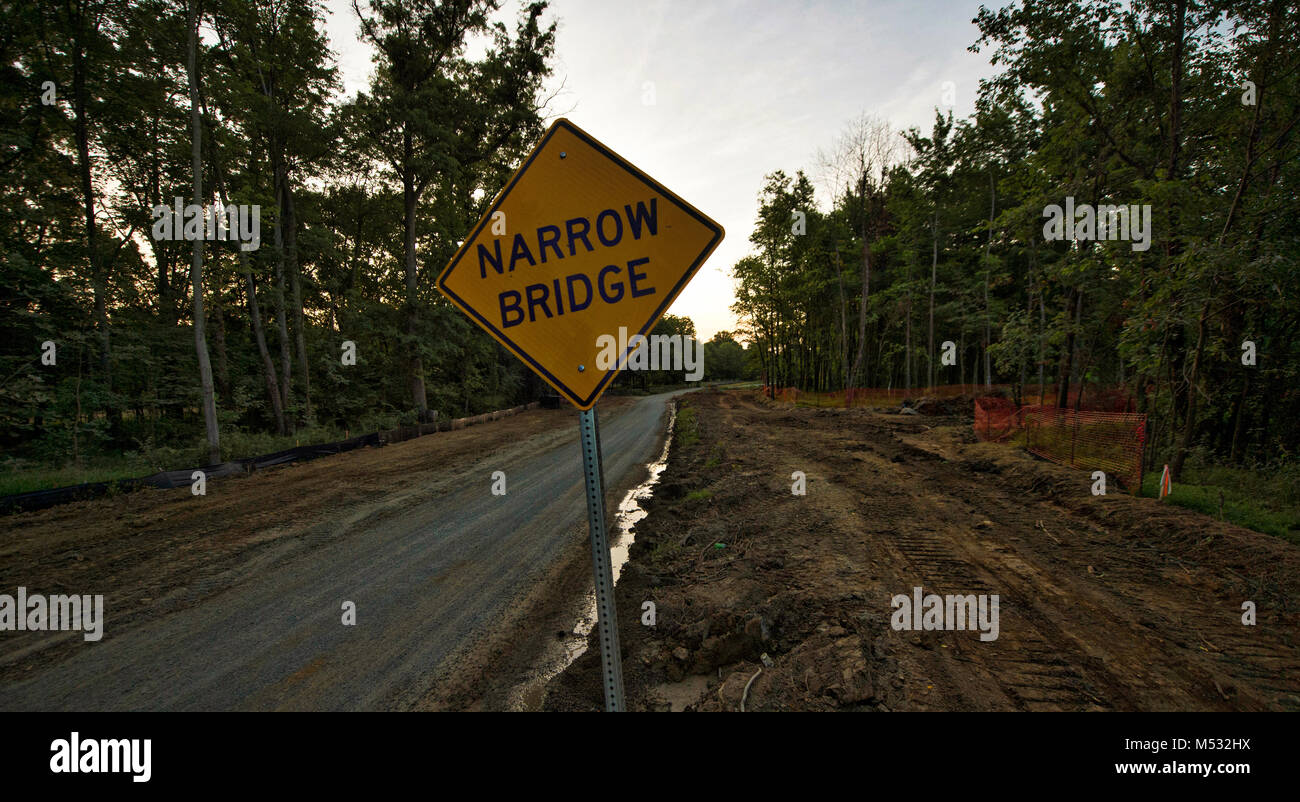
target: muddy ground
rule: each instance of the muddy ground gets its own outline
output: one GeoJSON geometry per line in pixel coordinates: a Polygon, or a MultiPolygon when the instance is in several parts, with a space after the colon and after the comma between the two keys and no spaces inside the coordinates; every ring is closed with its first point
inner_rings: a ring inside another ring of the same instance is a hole
{"type": "MultiPolygon", "coordinates": [[[[497,466],[517,464],[576,437],[573,411],[537,409],[473,427],[274,468],[246,477],[211,480],[206,497],[193,496],[188,486],[171,490],[150,489],[0,517],[0,592],[12,594],[19,585],[40,593],[103,593],[106,599],[104,631],[115,637],[208,601],[221,592],[313,553],[341,536],[370,538],[376,522],[409,511],[423,501],[462,486],[482,483],[485,458],[497,466]]],[[[542,620],[549,626],[577,603],[590,579],[581,542],[575,542],[572,557],[555,566],[554,576],[517,603],[511,617],[455,662],[455,678],[434,686],[420,704],[427,707],[472,707],[486,695],[501,698],[522,671],[515,656],[532,651],[526,636],[540,626],[523,627],[522,621],[542,620]],[[501,648],[502,631],[508,634],[514,649],[501,648]]],[[[81,633],[10,632],[0,639],[0,688],[39,674],[84,650],[81,633]]],[[[636,398],[603,399],[600,413],[611,420],[633,406],[636,398]]]]}
{"type": "MultiPolygon", "coordinates": [[[[679,418],[667,470],[642,522],[616,590],[628,707],[632,710],[819,710],[1018,710],[1069,711],[1196,710],[1300,710],[1300,549],[1276,538],[1121,492],[1092,496],[1090,475],[1044,462],[1007,446],[975,442],[968,418],[894,415],[867,410],[811,409],[770,402],[755,392],[701,391],[680,402],[694,409],[699,440],[688,444],[679,418]],[[1000,595],[1000,637],[985,642],[973,631],[894,631],[891,599],[918,586],[926,593],[1000,595]],[[807,473],[807,495],[791,494],[793,471],[807,473]],[[1244,626],[1242,604],[1255,602],[1258,622],[1244,626]],[[655,626],[641,624],[645,600],[656,605],[655,626]]],[[[544,707],[555,711],[602,709],[599,651],[593,639],[589,650],[548,686],[544,707]]]]}

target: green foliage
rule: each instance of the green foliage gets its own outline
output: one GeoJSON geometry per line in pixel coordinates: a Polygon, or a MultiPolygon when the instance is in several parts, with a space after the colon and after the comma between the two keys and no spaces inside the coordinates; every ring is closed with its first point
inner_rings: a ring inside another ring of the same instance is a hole
{"type": "Polygon", "coordinates": [[[735,340],[730,332],[720,331],[703,346],[704,370],[704,378],[709,381],[751,378],[752,374],[746,365],[745,348],[735,340]]]}
{"type": "Polygon", "coordinates": [[[1289,424],[1300,412],[1300,341],[1288,335],[1300,324],[1300,222],[1295,199],[1300,180],[1300,142],[1293,130],[1300,113],[1299,6],[1255,0],[1227,5],[1201,1],[1177,4],[1038,2],[979,9],[974,51],[986,51],[999,72],[981,85],[973,115],[957,120],[937,111],[930,132],[897,132],[869,118],[852,121],[819,171],[831,192],[828,206],[816,206],[799,173],[772,172],[759,195],[752,253],[735,263],[736,310],[764,383],[823,392],[853,385],[921,390],[933,385],[1054,384],[1049,400],[1062,402],[1075,390],[1122,386],[1149,417],[1147,466],[1168,461],[1178,475],[1191,454],[1204,453],[1212,463],[1243,467],[1260,455],[1300,452],[1300,428],[1289,424]],[[1150,206],[1150,226],[1142,238],[1049,240],[1043,232],[1049,206],[1064,206],[1070,197],[1076,206],[1150,206]],[[789,230],[792,211],[804,212],[808,229],[801,235],[789,230]],[[956,365],[939,363],[945,341],[956,346],[956,365]],[[1246,341],[1255,344],[1256,365],[1241,363],[1246,341]],[[1255,104],[1242,103],[1246,79],[1255,85],[1255,104]]]}
{"type": "MultiPolygon", "coordinates": [[[[1170,495],[1166,497],[1165,502],[1197,511],[1256,531],[1281,537],[1300,546],[1300,501],[1296,494],[1298,473],[1294,465],[1281,473],[1228,468],[1223,466],[1188,471],[1188,480],[1172,483],[1170,495]]],[[[1158,498],[1161,472],[1148,472],[1144,478],[1142,496],[1158,498]]]]}
{"type": "MultiPolygon", "coordinates": [[[[496,2],[359,2],[363,36],[378,47],[376,76],[368,92],[345,101],[326,33],[327,10],[315,0],[290,0],[270,5],[243,0],[203,2],[196,62],[202,118],[201,176],[207,201],[259,205],[261,248],[243,253],[231,242],[204,246],[203,297],[223,458],[241,457],[415,422],[422,414],[412,390],[413,370],[425,379],[428,414],[462,417],[536,399],[542,385],[514,359],[437,295],[431,280],[541,130],[544,112],[539,90],[553,57],[554,29],[543,2],[524,5],[512,30],[488,20],[496,2]],[[344,341],[356,345],[356,365],[341,364],[344,341]]],[[[0,237],[0,447],[12,487],[145,474],[207,462],[190,275],[191,243],[153,238],[154,206],[190,202],[192,141],[187,63],[189,4],[166,0],[17,5],[0,19],[0,237]],[[56,364],[42,364],[42,342],[57,346],[56,364]],[[55,82],[55,103],[41,102],[46,80],[55,82]],[[93,208],[94,229],[86,229],[86,204],[93,208]]]]}
{"type": "Polygon", "coordinates": [[[699,440],[697,415],[695,409],[683,402],[679,404],[674,425],[674,439],[678,448],[688,449],[693,447],[699,440]]]}

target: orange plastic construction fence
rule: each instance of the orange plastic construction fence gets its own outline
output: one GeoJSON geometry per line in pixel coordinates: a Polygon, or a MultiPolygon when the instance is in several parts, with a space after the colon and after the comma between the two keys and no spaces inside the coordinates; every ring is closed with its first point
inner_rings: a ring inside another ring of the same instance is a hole
{"type": "Polygon", "coordinates": [[[792,387],[778,388],[764,387],[762,392],[784,402],[823,407],[866,407],[899,406],[907,399],[919,399],[925,397],[946,399],[960,396],[979,389],[971,385],[949,385],[930,388],[915,388],[910,391],[899,388],[854,388],[822,392],[807,391],[792,387]]]}
{"type": "MultiPolygon", "coordinates": [[[[982,385],[968,384],[938,385],[932,388],[918,387],[907,390],[900,388],[858,388],[821,392],[807,391],[792,387],[763,387],[762,392],[784,402],[816,407],[876,407],[901,406],[904,400],[918,400],[924,398],[947,399],[968,396],[997,394],[1009,399],[1015,395],[1012,385],[994,385],[992,391],[982,385]]],[[[1084,391],[1081,403],[1078,387],[1071,388],[1067,396],[1067,406],[1078,406],[1089,410],[1113,412],[1131,412],[1134,408],[1133,396],[1126,387],[1089,385],[1084,391]]],[[[1057,388],[1053,386],[1024,385],[1020,390],[1023,401],[1048,403],[1057,401],[1057,388]]]]}
{"type": "Polygon", "coordinates": [[[974,406],[974,431],[978,438],[985,441],[1003,442],[1023,429],[1022,414],[1023,407],[1018,407],[1009,399],[994,397],[976,399],[974,406]]]}
{"type": "Polygon", "coordinates": [[[1133,492],[1139,492],[1142,478],[1142,459],[1146,433],[1146,414],[1084,410],[1039,405],[1018,407],[1002,397],[976,399],[974,431],[981,440],[1008,441],[1023,433],[1023,445],[1032,453],[1063,465],[1086,470],[1101,470],[1117,478],[1122,486],[1133,492]]]}

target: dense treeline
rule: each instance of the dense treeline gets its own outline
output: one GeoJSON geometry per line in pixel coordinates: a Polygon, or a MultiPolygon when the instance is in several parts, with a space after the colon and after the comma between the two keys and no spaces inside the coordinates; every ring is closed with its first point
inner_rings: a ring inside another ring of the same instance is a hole
{"type": "Polygon", "coordinates": [[[357,0],[362,38],[375,48],[375,75],[365,92],[345,98],[324,30],[325,10],[315,0],[70,0],[57,3],[6,3],[0,19],[0,447],[8,457],[42,461],[172,448],[213,460],[240,455],[250,433],[321,437],[509,406],[541,393],[540,381],[439,297],[432,280],[541,131],[555,32],[543,2],[529,3],[510,27],[491,22],[496,0],[357,0]],[[156,206],[259,206],[260,247],[245,249],[237,242],[158,238],[156,206]],[[351,342],[356,364],[344,364],[351,342]]]}
{"type": "Polygon", "coordinates": [[[963,120],[938,111],[931,130],[899,132],[871,116],[855,121],[810,174],[824,179],[834,204],[819,209],[807,174],[772,173],[761,194],[752,255],[735,265],[737,314],[743,319],[769,383],[824,390],[867,386],[913,388],[952,384],[1046,385],[1045,402],[1065,405],[1079,388],[1125,386],[1150,418],[1153,459],[1168,459],[1177,476],[1189,454],[1253,465],[1288,459],[1300,445],[1296,328],[1300,311],[1300,201],[1300,8],[1288,2],[1076,2],[1052,0],[979,11],[976,52],[988,52],[1000,73],[980,86],[975,113],[963,120]],[[1128,240],[1101,238],[1099,218],[1112,236],[1126,223],[1128,240]],[[943,364],[944,342],[951,342],[956,364],[943,364]],[[1095,206],[1137,207],[1123,217],[1095,206]]]}

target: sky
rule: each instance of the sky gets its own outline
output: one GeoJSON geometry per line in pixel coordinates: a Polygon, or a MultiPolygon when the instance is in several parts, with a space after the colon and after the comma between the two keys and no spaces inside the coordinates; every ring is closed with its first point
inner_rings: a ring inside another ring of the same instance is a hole
{"type": "MultiPolygon", "coordinates": [[[[547,83],[550,117],[566,117],[722,225],[727,236],[668,311],[691,318],[702,341],[738,325],[730,307],[735,297],[730,267],[747,254],[764,176],[780,168],[790,175],[802,168],[816,182],[819,150],[830,150],[849,122],[865,113],[887,120],[900,130],[915,126],[929,133],[936,106],[959,118],[972,112],[980,79],[993,75],[986,51],[977,55],[966,50],[979,36],[972,21],[981,3],[964,0],[873,0],[857,2],[800,2],[796,0],[660,0],[552,0],[547,15],[558,22],[554,73],[547,83]]],[[[366,88],[373,68],[370,48],[357,40],[357,21],[349,0],[327,0],[327,28],[347,95],[366,88]]],[[[512,31],[521,3],[505,0],[499,15],[512,31]]],[[[1006,3],[984,0],[993,9],[1006,3]]]]}

